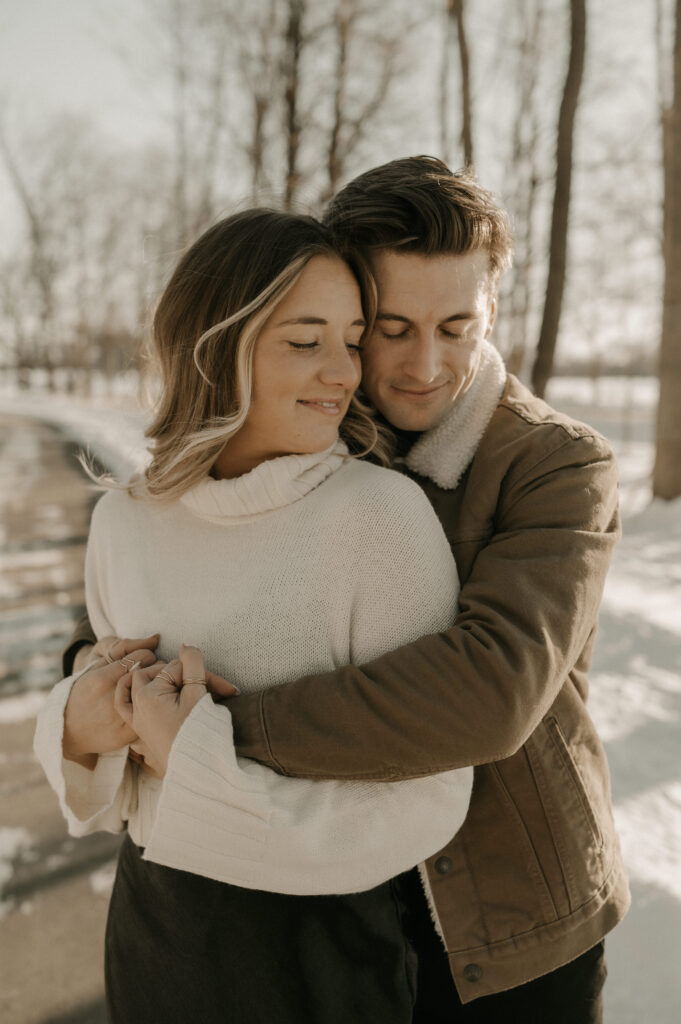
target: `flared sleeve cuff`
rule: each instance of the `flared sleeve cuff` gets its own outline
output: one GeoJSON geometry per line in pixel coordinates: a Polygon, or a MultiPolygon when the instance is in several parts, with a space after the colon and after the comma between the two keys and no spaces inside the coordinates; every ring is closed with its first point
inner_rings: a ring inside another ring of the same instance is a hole
{"type": "Polygon", "coordinates": [[[63,680],[54,687],[38,716],[34,742],[34,751],[59,802],[70,835],[80,836],[101,830],[120,832],[129,813],[133,766],[128,763],[128,747],[109,753],[99,755],[93,771],[63,757],[62,747],[65,709],[73,685],[82,673],[63,680]]]}

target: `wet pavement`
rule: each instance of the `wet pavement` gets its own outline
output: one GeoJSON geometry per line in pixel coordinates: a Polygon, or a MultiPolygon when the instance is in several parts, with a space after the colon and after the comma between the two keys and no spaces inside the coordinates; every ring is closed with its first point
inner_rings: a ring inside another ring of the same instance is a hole
{"type": "Polygon", "coordinates": [[[102,833],[76,841],[68,837],[56,799],[31,751],[36,713],[45,692],[60,676],[60,654],[83,607],[83,566],[89,518],[96,496],[76,459],[77,448],[50,425],[14,415],[0,414],[0,949],[0,1020],[5,1024],[98,1024],[106,1020],[103,1005],[103,939],[106,910],[119,838],[102,833]]]}

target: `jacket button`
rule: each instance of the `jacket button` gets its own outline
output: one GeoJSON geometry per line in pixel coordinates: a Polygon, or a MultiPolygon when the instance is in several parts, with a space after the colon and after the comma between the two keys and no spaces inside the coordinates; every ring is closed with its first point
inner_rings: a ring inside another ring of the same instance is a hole
{"type": "Polygon", "coordinates": [[[450,858],[446,856],[441,856],[436,860],[435,865],[435,870],[440,874],[445,874],[450,871],[452,866],[452,862],[450,858]]]}
{"type": "Polygon", "coordinates": [[[477,982],[481,977],[483,972],[481,967],[474,963],[472,963],[465,966],[463,972],[465,979],[470,982],[477,982]]]}

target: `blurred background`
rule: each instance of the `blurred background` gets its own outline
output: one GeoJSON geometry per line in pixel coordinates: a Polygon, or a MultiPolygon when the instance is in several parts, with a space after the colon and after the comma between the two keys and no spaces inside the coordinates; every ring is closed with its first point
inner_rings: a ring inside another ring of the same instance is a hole
{"type": "Polygon", "coordinates": [[[154,382],[142,353],[150,308],[183,247],[217,217],[263,202],[318,213],[339,185],[372,165],[417,152],[438,155],[455,167],[469,164],[510,210],[515,225],[516,263],[503,280],[494,340],[512,370],[556,406],[595,425],[613,442],[620,465],[624,532],[604,598],[589,704],[611,759],[615,811],[632,880],[633,910],[608,943],[607,1024],[676,1023],[681,990],[676,964],[681,946],[681,378],[681,0],[363,0],[0,0],[0,938],[0,1020],[20,1024],[102,1022],[102,934],[118,839],[104,835],[72,842],[30,749],[36,713],[60,671],[60,653],[83,606],[82,566],[90,512],[96,497],[75,458],[83,445],[113,472],[125,473],[144,456],[145,393],[154,382]]]}

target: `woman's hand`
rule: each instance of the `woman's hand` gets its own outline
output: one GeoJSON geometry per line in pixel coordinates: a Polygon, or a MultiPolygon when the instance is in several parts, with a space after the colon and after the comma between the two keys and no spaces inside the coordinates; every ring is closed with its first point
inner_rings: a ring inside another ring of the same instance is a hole
{"type": "Polygon", "coordinates": [[[94,768],[99,754],[119,749],[137,738],[115,710],[114,700],[117,684],[135,662],[147,667],[155,662],[153,650],[158,642],[158,636],[139,639],[121,639],[110,637],[98,642],[92,653],[101,656],[92,662],[92,667],[75,682],[71,690],[64,714],[63,753],[65,758],[82,764],[89,768],[94,768]]]}
{"type": "Polygon", "coordinates": [[[140,667],[121,677],[116,688],[115,707],[118,714],[137,738],[131,743],[131,749],[144,760],[144,766],[159,778],[164,776],[171,747],[182,725],[195,706],[209,691],[221,697],[229,696],[237,692],[236,688],[221,677],[206,671],[203,656],[198,648],[183,645],[178,659],[166,664],[158,663],[146,668],[140,667]]]}

